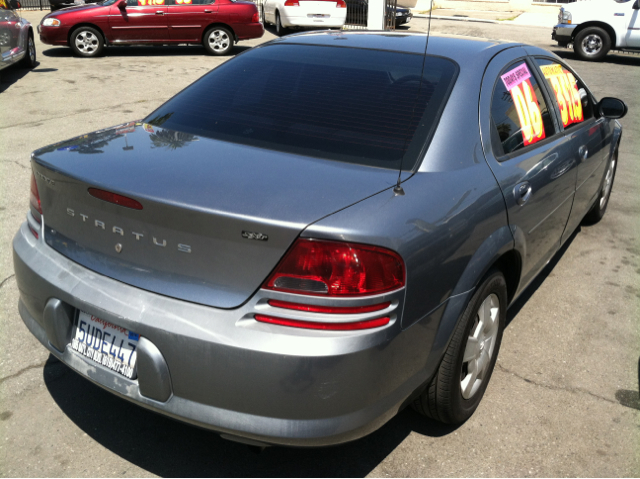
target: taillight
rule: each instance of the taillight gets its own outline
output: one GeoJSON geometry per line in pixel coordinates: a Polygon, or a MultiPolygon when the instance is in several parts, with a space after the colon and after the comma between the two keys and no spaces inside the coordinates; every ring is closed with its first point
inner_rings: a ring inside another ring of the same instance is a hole
{"type": "Polygon", "coordinates": [[[390,317],[385,317],[356,322],[340,323],[334,323],[316,322],[295,320],[268,316],[260,314],[255,314],[255,319],[260,322],[299,328],[321,330],[344,331],[349,331],[376,328],[386,325],[390,322],[390,317]]]}
{"type": "Polygon", "coordinates": [[[347,8],[347,5],[345,1],[343,0],[337,0],[336,5],[337,8],[347,8]]]}
{"type": "Polygon", "coordinates": [[[298,0],[286,0],[284,4],[284,6],[300,6],[298,0]]]}
{"type": "MultiPolygon", "coordinates": [[[[41,203],[34,173],[32,172],[31,180],[30,193],[30,203],[36,210],[36,211],[42,215],[41,203]]],[[[38,219],[40,218],[35,218],[38,219]]]]}
{"type": "Polygon", "coordinates": [[[391,303],[389,301],[382,303],[372,305],[351,307],[344,307],[324,306],[304,304],[294,303],[277,300],[269,300],[268,304],[273,307],[292,310],[308,312],[332,314],[359,314],[379,311],[388,308],[391,303]]]}
{"type": "Polygon", "coordinates": [[[121,206],[129,208],[138,210],[142,210],[143,208],[142,204],[135,200],[131,198],[121,195],[107,191],[95,188],[89,188],[88,191],[90,195],[107,202],[113,203],[121,206]]]}
{"type": "Polygon", "coordinates": [[[302,294],[335,297],[356,297],[374,295],[398,289],[405,285],[404,263],[401,257],[393,251],[379,247],[352,243],[305,239],[298,239],[263,285],[267,289],[302,294]]]}
{"type": "Polygon", "coordinates": [[[259,13],[256,11],[253,15],[251,21],[251,23],[258,23],[260,22],[259,13]]]}

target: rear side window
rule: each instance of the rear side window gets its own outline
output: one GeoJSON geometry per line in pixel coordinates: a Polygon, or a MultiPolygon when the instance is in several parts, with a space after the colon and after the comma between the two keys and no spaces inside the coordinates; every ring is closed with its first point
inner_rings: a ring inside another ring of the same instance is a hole
{"type": "Polygon", "coordinates": [[[587,119],[593,117],[593,105],[589,94],[586,89],[564,65],[547,59],[542,59],[538,58],[536,60],[551,91],[553,91],[560,111],[560,116],[565,129],[572,125],[581,123],[587,119]]]}
{"type": "Polygon", "coordinates": [[[509,154],[550,137],[555,133],[553,121],[541,90],[535,78],[532,74],[526,62],[521,61],[507,67],[499,76],[494,91],[491,109],[493,135],[497,138],[497,151],[493,151],[497,157],[509,154]]]}
{"type": "Polygon", "coordinates": [[[224,64],[186,89],[162,106],[145,120],[149,124],[211,138],[292,153],[387,168],[412,169],[445,103],[457,70],[456,64],[443,58],[427,57],[423,67],[424,56],[394,52],[308,45],[276,44],[252,50],[224,64]]]}

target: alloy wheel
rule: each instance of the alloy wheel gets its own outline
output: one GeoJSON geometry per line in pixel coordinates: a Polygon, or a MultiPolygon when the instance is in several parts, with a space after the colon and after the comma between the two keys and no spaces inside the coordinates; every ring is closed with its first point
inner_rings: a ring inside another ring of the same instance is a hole
{"type": "Polygon", "coordinates": [[[36,52],[35,45],[33,37],[29,36],[28,49],[28,54],[30,58],[31,65],[35,64],[36,60],[36,52]]]}
{"type": "Polygon", "coordinates": [[[582,48],[585,53],[590,56],[594,56],[598,54],[602,50],[603,46],[603,42],[601,37],[595,34],[588,34],[582,41],[582,48]]]}
{"type": "Polygon", "coordinates": [[[79,51],[85,54],[90,55],[95,53],[98,49],[99,45],[99,41],[97,37],[92,32],[86,31],[82,31],[75,37],[75,45],[79,51]]]}
{"type": "Polygon", "coordinates": [[[495,347],[499,331],[500,305],[498,296],[493,293],[484,299],[477,312],[476,317],[470,331],[465,348],[460,379],[461,392],[464,399],[469,399],[477,392],[488,373],[495,347]]]}
{"type": "Polygon", "coordinates": [[[229,49],[231,40],[227,32],[223,30],[213,30],[208,38],[209,45],[211,49],[217,52],[225,51],[229,49]]]}
{"type": "Polygon", "coordinates": [[[615,155],[609,163],[607,171],[605,177],[601,195],[600,200],[600,209],[604,210],[609,198],[611,193],[616,164],[616,159],[615,155]]]}

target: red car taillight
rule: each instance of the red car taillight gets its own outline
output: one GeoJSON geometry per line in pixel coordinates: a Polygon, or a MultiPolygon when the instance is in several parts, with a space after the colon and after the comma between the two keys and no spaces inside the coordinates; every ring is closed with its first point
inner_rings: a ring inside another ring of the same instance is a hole
{"type": "MultiPolygon", "coordinates": [[[[41,223],[41,216],[42,214],[41,203],[38,190],[37,185],[33,171],[32,172],[30,188],[30,204],[38,214],[32,214],[33,218],[39,223],[41,223]]],[[[37,238],[39,238],[39,234],[29,223],[29,228],[33,235],[37,238]]]]}
{"type": "Polygon", "coordinates": [[[32,172],[31,180],[30,193],[30,204],[35,208],[38,213],[42,214],[41,203],[38,190],[36,181],[34,173],[32,172]]]}
{"type": "Polygon", "coordinates": [[[343,0],[337,0],[336,5],[337,8],[347,8],[347,5],[345,1],[343,0]]]}
{"type": "Polygon", "coordinates": [[[356,322],[335,323],[315,322],[295,320],[268,316],[260,314],[256,314],[255,319],[260,322],[299,328],[321,330],[344,331],[349,331],[376,328],[388,324],[390,320],[390,317],[385,317],[356,322]]]}
{"type": "Polygon", "coordinates": [[[300,6],[298,0],[286,0],[284,4],[284,6],[300,6]]]}
{"type": "Polygon", "coordinates": [[[397,253],[381,247],[321,240],[298,239],[264,284],[262,288],[299,294],[338,297],[356,297],[374,295],[398,289],[404,286],[405,282],[404,264],[402,259],[397,253]]]}
{"type": "Polygon", "coordinates": [[[258,23],[260,22],[259,13],[256,11],[253,15],[251,21],[251,23],[258,23]]]}

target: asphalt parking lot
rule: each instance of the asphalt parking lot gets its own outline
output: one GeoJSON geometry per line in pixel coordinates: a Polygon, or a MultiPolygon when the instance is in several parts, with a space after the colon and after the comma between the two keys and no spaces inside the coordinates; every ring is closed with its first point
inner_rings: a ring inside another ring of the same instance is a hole
{"type": "MultiPolygon", "coordinates": [[[[638,392],[640,345],[640,143],[640,55],[609,55],[602,63],[579,62],[572,52],[555,47],[546,28],[433,20],[432,33],[526,41],[558,53],[574,66],[598,98],[612,96],[626,100],[630,112],[622,121],[624,128],[617,175],[608,211],[601,224],[581,228],[510,311],[496,370],[478,412],[461,427],[444,427],[407,409],[374,434],[351,444],[319,450],[272,448],[258,454],[242,445],[224,441],[215,434],[172,421],[110,395],[53,360],[22,323],[17,310],[18,292],[13,274],[11,241],[29,208],[30,151],[46,144],[145,116],[170,97],[226,59],[206,56],[202,47],[110,47],[103,58],[90,59],[73,58],[70,49],[37,44],[39,66],[30,71],[13,68],[0,72],[0,475],[7,476],[423,476],[594,476],[615,477],[640,475],[640,398],[638,392]]],[[[275,37],[269,31],[262,39],[240,43],[234,54],[275,37]]],[[[411,30],[427,30],[426,19],[413,19],[411,30]]],[[[28,12],[24,15],[36,25],[44,13],[28,12]]]]}

